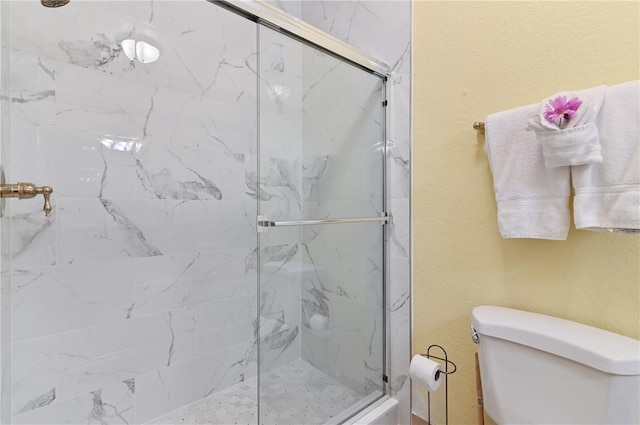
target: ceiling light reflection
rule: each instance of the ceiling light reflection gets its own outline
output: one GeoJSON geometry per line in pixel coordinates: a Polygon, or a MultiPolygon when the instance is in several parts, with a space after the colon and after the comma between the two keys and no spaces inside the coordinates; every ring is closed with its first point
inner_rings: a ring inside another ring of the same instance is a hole
{"type": "Polygon", "coordinates": [[[143,146],[140,142],[128,140],[116,140],[104,138],[100,140],[101,144],[107,148],[114,151],[127,152],[139,152],[143,146]]]}
{"type": "Polygon", "coordinates": [[[158,48],[151,44],[144,41],[137,41],[133,39],[126,39],[121,41],[121,44],[123,51],[126,57],[132,61],[137,61],[141,63],[148,63],[155,62],[159,57],[160,53],[158,48]]]}
{"type": "Polygon", "coordinates": [[[274,99],[276,98],[280,100],[285,100],[290,97],[291,93],[291,89],[284,85],[275,84],[273,85],[267,85],[269,96],[274,99]]]}

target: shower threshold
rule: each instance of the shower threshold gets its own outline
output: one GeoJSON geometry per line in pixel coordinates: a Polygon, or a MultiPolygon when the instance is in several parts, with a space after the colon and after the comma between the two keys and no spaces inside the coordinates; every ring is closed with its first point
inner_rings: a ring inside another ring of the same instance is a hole
{"type": "MultiPolygon", "coordinates": [[[[261,378],[261,424],[274,425],[286,425],[339,423],[348,417],[344,415],[347,411],[352,414],[356,413],[353,407],[362,405],[366,398],[368,402],[371,396],[365,397],[344,386],[334,379],[302,360],[297,360],[264,374],[261,378]]],[[[232,386],[147,423],[149,425],[207,424],[215,425],[222,424],[257,424],[257,380],[255,377],[232,386]]]]}

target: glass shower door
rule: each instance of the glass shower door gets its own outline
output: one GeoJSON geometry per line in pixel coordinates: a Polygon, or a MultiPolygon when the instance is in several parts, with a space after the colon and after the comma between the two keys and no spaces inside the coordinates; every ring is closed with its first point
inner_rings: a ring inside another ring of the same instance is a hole
{"type": "Polygon", "coordinates": [[[313,424],[341,422],[384,394],[384,232],[385,90],[385,79],[270,28],[259,26],[259,136],[257,190],[258,197],[259,307],[259,424],[313,424]]]}

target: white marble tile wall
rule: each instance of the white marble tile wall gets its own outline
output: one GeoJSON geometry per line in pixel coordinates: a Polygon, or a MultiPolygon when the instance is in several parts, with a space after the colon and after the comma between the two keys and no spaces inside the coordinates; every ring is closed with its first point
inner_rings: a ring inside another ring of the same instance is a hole
{"type": "MultiPolygon", "coordinates": [[[[256,176],[256,28],[251,22],[207,2],[93,2],[77,0],[60,9],[45,9],[36,2],[15,2],[11,8],[11,62],[12,137],[10,178],[54,186],[53,215],[45,219],[40,199],[13,203],[12,256],[12,336],[12,410],[14,423],[142,423],[256,374],[256,192],[250,176],[256,176]],[[133,63],[124,57],[120,43],[127,36],[159,45],[162,57],[152,64],[133,63]]],[[[262,335],[265,358],[298,358],[297,329],[273,322],[272,332],[262,335]]],[[[293,310],[288,304],[271,302],[271,315],[293,310]]]]}

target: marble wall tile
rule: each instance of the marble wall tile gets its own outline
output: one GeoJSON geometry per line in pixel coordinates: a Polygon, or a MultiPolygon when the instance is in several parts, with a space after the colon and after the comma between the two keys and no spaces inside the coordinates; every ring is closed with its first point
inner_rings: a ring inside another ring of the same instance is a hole
{"type": "MultiPolygon", "coordinates": [[[[174,310],[98,326],[93,326],[61,334],[58,338],[30,340],[16,345],[14,349],[29,350],[32,357],[22,357],[24,366],[16,365],[15,373],[20,377],[20,370],[24,371],[25,378],[15,380],[16,403],[20,403],[20,412],[50,404],[55,397],[62,402],[75,396],[142,375],[155,370],[193,359],[204,354],[219,351],[221,347],[231,346],[255,339],[253,318],[256,304],[254,296],[227,298],[218,302],[201,304],[185,309],[174,310]],[[57,367],[55,378],[50,375],[48,365],[57,367]]],[[[54,321],[62,313],[47,314],[45,309],[44,319],[53,317],[54,321]]],[[[86,322],[78,321],[76,314],[74,324],[81,326],[86,322]]],[[[87,314],[93,320],[96,314],[87,314]]],[[[57,271],[64,267],[55,267],[57,271]]]]}
{"type": "MultiPolygon", "coordinates": [[[[83,328],[54,336],[27,341],[14,346],[14,350],[29,351],[14,368],[18,378],[15,382],[16,403],[20,403],[20,413],[52,404],[57,404],[95,390],[139,377],[160,369],[184,363],[197,362],[204,356],[242,343],[255,347],[254,314],[256,303],[254,296],[224,299],[220,301],[102,325],[83,328]]],[[[238,360],[242,363],[250,364],[251,349],[247,348],[238,360]]],[[[184,374],[183,379],[189,379],[189,368],[177,367],[174,371],[177,375],[184,374]]],[[[249,367],[243,367],[243,373],[255,375],[255,361],[253,373],[249,367]]],[[[283,356],[291,361],[298,357],[283,356]]],[[[274,353],[281,347],[273,346],[274,353]]]]}
{"type": "Polygon", "coordinates": [[[135,387],[132,381],[126,381],[95,390],[61,402],[52,404],[36,410],[13,416],[12,423],[29,425],[72,424],[130,424],[135,423],[134,397],[135,387]]]}
{"type": "Polygon", "coordinates": [[[301,320],[300,302],[301,298],[300,282],[309,270],[301,260],[300,247],[300,230],[296,228],[276,228],[260,235],[260,268],[259,281],[260,291],[258,317],[258,326],[260,349],[260,358],[257,351],[258,347],[254,345],[247,355],[248,362],[259,362],[258,373],[264,373],[278,367],[300,358],[300,348],[301,340],[299,335],[301,320]]]}
{"type": "Polygon", "coordinates": [[[316,289],[303,290],[302,358],[355,391],[364,395],[375,390],[379,390],[382,384],[382,310],[381,297],[371,294],[372,302],[360,303],[348,298],[316,289]]]}
{"type": "Polygon", "coordinates": [[[411,357],[411,318],[399,312],[387,312],[388,322],[387,330],[389,334],[388,338],[390,346],[387,352],[390,367],[388,371],[389,381],[388,387],[390,395],[399,401],[399,423],[410,423],[412,396],[411,380],[409,376],[409,368],[411,357]]]}
{"type": "Polygon", "coordinates": [[[247,352],[246,357],[246,363],[248,372],[253,373],[257,372],[261,374],[266,373],[277,368],[288,364],[296,360],[300,359],[301,347],[300,328],[297,326],[294,327],[282,321],[276,321],[272,319],[261,319],[260,342],[259,357],[258,355],[257,344],[254,343],[247,352]],[[256,364],[259,358],[259,365],[256,364]]]}
{"type": "Polygon", "coordinates": [[[110,131],[115,134],[128,135],[139,138],[143,133],[147,114],[153,111],[155,99],[159,88],[153,85],[124,80],[116,76],[69,64],[59,63],[56,84],[57,126],[80,131],[90,129],[110,131]],[[89,111],[95,111],[102,115],[91,121],[70,115],[68,111],[74,108],[89,111]],[[123,121],[131,126],[125,127],[128,131],[112,127],[112,122],[108,119],[112,116],[113,123],[123,121]],[[95,127],[101,124],[105,129],[95,127]]]}
{"type": "Polygon", "coordinates": [[[12,347],[12,366],[11,375],[12,385],[11,389],[13,405],[12,409],[14,413],[18,414],[49,405],[57,398],[56,383],[56,364],[57,340],[55,336],[47,336],[15,344],[12,347]]]}
{"type": "Polygon", "coordinates": [[[197,95],[231,99],[247,97],[247,87],[254,87],[255,26],[252,22],[207,2],[170,2],[146,1],[119,3],[86,1],[73,4],[60,10],[55,21],[51,19],[51,12],[37,4],[21,3],[12,9],[12,44],[16,49],[86,68],[119,75],[124,79],[168,86],[197,95]],[[121,41],[129,37],[153,43],[162,51],[161,61],[141,66],[128,60],[122,52],[121,41]],[[55,25],[61,21],[75,22],[75,25],[55,25]]]}
{"type": "Polygon", "coordinates": [[[265,320],[270,319],[279,323],[283,323],[295,327],[299,327],[301,319],[301,310],[300,305],[301,293],[300,284],[298,283],[267,291],[261,291],[259,311],[261,323],[261,335],[271,332],[265,320]]]}
{"type": "Polygon", "coordinates": [[[259,271],[259,281],[261,290],[274,290],[281,286],[286,286],[298,281],[299,275],[301,271],[298,260],[300,247],[299,240],[299,229],[294,227],[277,227],[275,228],[268,228],[268,231],[260,234],[259,239],[259,247],[253,260],[259,271]]]}
{"type": "Polygon", "coordinates": [[[333,329],[329,328],[325,329],[312,329],[307,326],[302,326],[301,331],[301,345],[302,359],[322,371],[326,373],[334,370],[334,360],[335,350],[334,341],[335,341],[333,329]]]}
{"type": "Polygon", "coordinates": [[[216,249],[225,249],[249,247],[255,244],[255,205],[251,203],[210,201],[162,200],[137,201],[133,200],[61,199],[58,203],[58,262],[63,265],[76,262],[103,261],[112,259],[145,257],[193,252],[216,249]]]}
{"type": "Polygon", "coordinates": [[[197,322],[198,354],[202,355],[218,351],[223,347],[229,347],[255,340],[256,336],[255,328],[256,308],[256,295],[251,295],[228,298],[204,304],[200,304],[193,308],[196,314],[195,318],[197,322]]]}
{"type": "Polygon", "coordinates": [[[168,256],[149,257],[136,260],[135,306],[131,314],[136,317],[159,312],[252,294],[256,293],[256,271],[249,262],[254,254],[251,248],[208,251],[168,256]]]}
{"type": "Polygon", "coordinates": [[[368,149],[345,150],[320,156],[306,156],[303,160],[303,188],[305,201],[355,201],[382,200],[382,189],[384,158],[382,150],[372,148],[368,149]]]}
{"type": "Polygon", "coordinates": [[[161,356],[166,366],[174,362],[170,340],[184,336],[195,336],[196,324],[194,312],[190,309],[184,309],[164,312],[157,314],[80,329],[58,335],[58,367],[63,370],[85,365],[97,359],[101,359],[107,356],[142,347],[153,347],[162,352],[161,356]],[[166,349],[158,348],[166,342],[166,349]]]}
{"type": "Polygon", "coordinates": [[[20,50],[31,53],[44,55],[57,60],[68,60],[81,65],[98,67],[103,66],[118,57],[121,50],[116,44],[114,33],[118,33],[124,30],[126,35],[126,21],[131,22],[151,13],[152,2],[135,2],[128,9],[116,8],[107,3],[99,3],[81,2],[61,10],[57,16],[58,20],[66,22],[78,21],[77,25],[55,25],[55,21],[51,21],[51,13],[35,4],[22,3],[11,9],[11,21],[12,44],[20,50]],[[115,28],[109,28],[112,23],[117,22],[116,17],[118,12],[122,13],[123,25],[115,28]],[[68,43],[72,40],[77,41],[73,47],[68,43]],[[100,37],[101,30],[110,29],[100,37]]]}
{"type": "Polygon", "coordinates": [[[367,395],[374,391],[380,391],[382,387],[382,376],[380,364],[373,357],[364,352],[358,347],[344,343],[334,329],[320,330],[313,329],[302,326],[302,353],[303,359],[349,388],[362,395],[367,395]]]}
{"type": "MultiPolygon", "coordinates": [[[[235,99],[210,98],[181,91],[174,88],[134,81],[124,80],[119,76],[58,62],[58,78],[56,82],[56,127],[70,131],[104,135],[105,140],[121,139],[134,141],[134,145],[129,150],[135,152],[143,146],[155,143],[163,143],[175,146],[194,147],[199,149],[218,148],[229,154],[240,154],[252,151],[255,138],[256,111],[255,102],[249,103],[235,99]]],[[[255,98],[255,89],[247,91],[255,98]]],[[[120,144],[114,147],[118,149],[124,145],[120,144]]]]}
{"type": "Polygon", "coordinates": [[[391,199],[409,199],[410,195],[411,175],[409,147],[408,143],[391,141],[389,144],[388,163],[387,173],[388,171],[391,199]]]}
{"type": "Polygon", "coordinates": [[[51,200],[53,209],[50,217],[46,217],[42,210],[41,200],[14,202],[10,205],[12,215],[11,220],[12,232],[7,232],[7,238],[11,240],[11,246],[7,246],[7,254],[13,261],[12,267],[16,269],[25,269],[51,266],[56,264],[57,249],[56,245],[57,229],[56,225],[57,211],[57,202],[55,198],[51,200]]]}
{"type": "Polygon", "coordinates": [[[13,341],[18,341],[112,321],[123,320],[130,316],[134,301],[134,285],[133,278],[129,276],[124,268],[118,268],[111,264],[105,264],[101,269],[95,264],[81,264],[61,267],[53,267],[37,269],[15,270],[12,274],[13,341]]]}
{"type": "Polygon", "coordinates": [[[197,345],[196,322],[190,310],[179,310],[81,330],[61,335],[59,339],[57,393],[62,400],[111,384],[132,379],[139,375],[197,357],[197,345]]]}
{"type": "Polygon", "coordinates": [[[390,365],[392,369],[399,371],[408,376],[409,368],[409,364],[411,357],[410,334],[410,317],[397,313],[391,313],[389,319],[390,329],[390,333],[389,337],[392,350],[390,354],[390,365]]]}
{"type": "Polygon", "coordinates": [[[11,77],[10,96],[12,104],[12,121],[18,124],[24,124],[36,126],[51,125],[55,120],[55,100],[56,62],[15,51],[10,51],[11,61],[11,77]]]}
{"type": "MultiPolygon", "coordinates": [[[[389,194],[391,199],[410,199],[411,169],[411,126],[410,122],[411,112],[411,101],[410,76],[409,71],[405,71],[404,67],[410,67],[410,56],[403,64],[403,69],[399,71],[408,73],[399,84],[397,79],[392,80],[391,93],[390,122],[390,129],[391,139],[388,146],[388,154],[389,194]]],[[[406,52],[404,56],[409,56],[411,52],[406,52]]]]}
{"type": "MultiPolygon", "coordinates": [[[[299,164],[299,160],[274,157],[261,155],[260,164],[260,185],[259,192],[260,200],[268,201],[274,201],[270,204],[283,202],[292,204],[291,207],[295,208],[296,204],[299,211],[301,199],[301,172],[299,164]]],[[[267,212],[270,208],[263,208],[261,205],[261,211],[267,212]]],[[[267,155],[265,151],[264,155],[267,155]]]]}
{"type": "MultiPolygon", "coordinates": [[[[372,306],[365,304],[355,303],[343,297],[332,294],[326,294],[331,306],[330,325],[335,326],[336,332],[336,337],[340,344],[345,344],[351,347],[361,355],[370,351],[370,345],[379,343],[375,340],[381,335],[381,329],[376,329],[376,322],[370,312],[372,306]]],[[[377,310],[381,316],[382,309],[380,305],[377,310]]]]}
{"type": "Polygon", "coordinates": [[[200,149],[173,147],[157,144],[152,144],[134,155],[136,173],[144,191],[140,196],[155,199],[212,200],[248,200],[245,191],[244,175],[245,171],[244,155],[227,153],[217,149],[206,150],[200,149]]]}
{"type": "MultiPolygon", "coordinates": [[[[58,264],[68,264],[82,262],[100,261],[162,255],[163,251],[154,244],[133,217],[129,217],[117,201],[94,199],[65,198],[58,200],[57,210],[58,214],[58,264]]],[[[167,219],[164,224],[170,224],[167,215],[160,210],[167,205],[165,201],[138,202],[138,212],[142,214],[148,210],[147,217],[142,218],[142,223],[146,228],[154,227],[158,233],[162,231],[159,215],[167,219]]],[[[133,201],[123,200],[125,204],[131,205],[133,201]]]]}
{"type": "Polygon", "coordinates": [[[301,197],[301,182],[300,159],[302,146],[301,97],[301,47],[299,43],[266,27],[259,27],[260,38],[259,45],[261,55],[260,72],[260,149],[259,166],[261,177],[260,200],[269,201],[274,200],[300,203],[301,197]]]}
{"type": "Polygon", "coordinates": [[[187,404],[205,397],[228,386],[242,381],[245,376],[244,357],[250,344],[239,344],[187,362],[179,363],[139,376],[135,379],[136,389],[136,423],[144,423],[187,404]]]}
{"type": "Polygon", "coordinates": [[[264,291],[272,291],[295,284],[299,284],[301,277],[307,270],[306,264],[301,259],[300,229],[296,226],[287,227],[283,226],[279,226],[274,228],[268,228],[268,231],[260,234],[259,241],[259,249],[256,253],[256,263],[259,255],[259,277],[260,289],[264,291]]]}
{"type": "MultiPolygon", "coordinates": [[[[258,30],[259,34],[260,64],[260,128],[260,154],[259,159],[260,187],[257,187],[257,175],[247,174],[247,183],[251,182],[256,197],[260,202],[260,214],[266,214],[270,220],[284,220],[301,219],[301,207],[302,193],[301,186],[302,176],[300,160],[302,150],[301,93],[301,52],[303,48],[300,43],[269,28],[260,26],[258,30]]],[[[283,242],[294,243],[300,239],[296,232],[274,230],[283,242]]],[[[277,235],[268,235],[269,245],[274,245],[277,235]]]]}
{"type": "Polygon", "coordinates": [[[312,275],[304,281],[303,286],[306,290],[314,288],[339,295],[352,300],[367,303],[372,293],[382,293],[382,256],[380,252],[357,251],[357,247],[341,248],[331,248],[332,246],[321,246],[310,243],[305,245],[308,256],[315,266],[318,275],[312,275]]]}
{"type": "Polygon", "coordinates": [[[387,312],[398,314],[406,317],[410,317],[410,304],[411,288],[410,281],[411,263],[409,257],[390,256],[389,261],[389,268],[394,277],[396,278],[393,285],[389,285],[388,291],[387,312]]]}
{"type": "Polygon", "coordinates": [[[30,180],[38,184],[47,184],[54,188],[52,199],[63,197],[76,197],[80,198],[95,197],[133,198],[135,194],[135,186],[130,184],[136,180],[134,157],[124,147],[129,146],[135,149],[134,142],[122,144],[123,150],[113,149],[113,145],[106,147],[107,143],[100,136],[67,131],[52,127],[38,127],[14,125],[14,140],[20,141],[21,149],[14,149],[12,157],[12,173],[19,179],[30,180]]]}
{"type": "Polygon", "coordinates": [[[383,139],[382,79],[338,60],[330,56],[316,52],[310,52],[304,56],[306,73],[303,82],[303,114],[302,119],[305,136],[305,154],[341,154],[356,149],[370,149],[383,139]]]}
{"type": "Polygon", "coordinates": [[[411,424],[411,406],[412,401],[411,399],[412,391],[410,379],[407,374],[397,370],[391,369],[390,374],[393,378],[390,385],[390,392],[394,398],[396,398],[399,402],[398,417],[398,424],[411,424]]]}
{"type": "Polygon", "coordinates": [[[410,257],[410,207],[408,199],[395,199],[390,201],[390,212],[392,219],[389,225],[389,249],[392,256],[410,257]]]}

